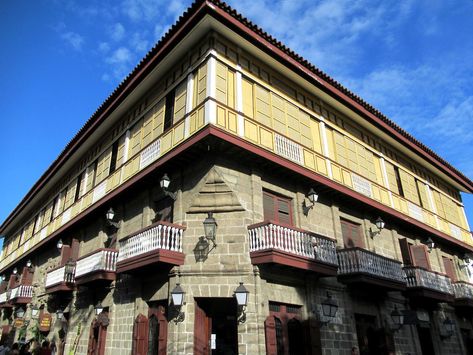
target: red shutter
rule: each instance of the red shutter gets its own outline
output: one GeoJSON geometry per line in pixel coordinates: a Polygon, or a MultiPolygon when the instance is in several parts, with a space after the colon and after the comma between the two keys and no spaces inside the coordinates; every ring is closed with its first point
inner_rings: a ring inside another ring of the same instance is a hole
{"type": "Polygon", "coordinates": [[[90,326],[87,354],[90,355],[95,355],[96,353],[97,347],[98,333],[97,335],[98,329],[98,325],[95,319],[90,326]]]}
{"type": "Polygon", "coordinates": [[[73,260],[77,260],[79,256],[79,252],[80,244],[78,240],[74,238],[72,239],[71,248],[71,256],[70,256],[73,260]]]}
{"type": "Polygon", "coordinates": [[[71,257],[71,247],[68,245],[63,245],[61,251],[61,266],[64,266],[71,257]]]}
{"type": "Polygon", "coordinates": [[[349,248],[356,247],[364,248],[364,243],[362,231],[360,225],[345,220],[341,220],[341,224],[342,234],[344,242],[345,247],[349,248]]]}
{"type": "Polygon", "coordinates": [[[144,315],[140,314],[135,319],[133,334],[133,338],[132,355],[146,355],[148,350],[148,319],[144,315]]]}
{"type": "Polygon", "coordinates": [[[425,245],[415,245],[411,246],[411,252],[414,260],[415,266],[417,266],[430,270],[430,264],[428,254],[425,245]]]}
{"type": "Polygon", "coordinates": [[[207,316],[205,312],[196,302],[195,305],[194,335],[194,355],[209,355],[209,345],[211,325],[211,320],[207,316]]]}
{"type": "Polygon", "coordinates": [[[445,272],[452,281],[457,281],[456,274],[454,269],[454,265],[452,260],[446,257],[442,257],[444,266],[445,268],[445,272]]]}
{"type": "Polygon", "coordinates": [[[167,353],[167,347],[168,327],[168,323],[167,318],[165,314],[165,310],[163,306],[159,306],[158,309],[159,334],[158,345],[158,355],[166,355],[167,353]]]}
{"type": "Polygon", "coordinates": [[[408,239],[404,238],[399,240],[399,243],[402,257],[404,266],[412,265],[412,259],[410,249],[410,245],[407,240],[408,239]]]}
{"type": "Polygon", "coordinates": [[[281,198],[277,198],[277,221],[282,224],[288,225],[292,225],[291,210],[290,205],[290,201],[286,199],[281,198]]]}
{"type": "Polygon", "coordinates": [[[266,318],[265,323],[265,328],[266,350],[266,354],[269,355],[277,355],[277,349],[276,330],[275,317],[271,315],[266,318]]]}
{"type": "Polygon", "coordinates": [[[268,220],[277,221],[275,209],[275,202],[274,198],[271,194],[264,192],[263,195],[263,202],[264,216],[264,220],[268,220]]]}

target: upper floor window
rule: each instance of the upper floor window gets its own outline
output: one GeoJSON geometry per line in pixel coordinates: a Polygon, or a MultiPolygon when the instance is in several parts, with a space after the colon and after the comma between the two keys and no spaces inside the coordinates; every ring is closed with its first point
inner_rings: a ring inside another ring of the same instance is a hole
{"type": "Polygon", "coordinates": [[[361,225],[347,220],[342,219],[341,221],[342,237],[343,235],[344,246],[347,248],[357,247],[364,248],[364,242],[362,230],[361,225]]]}
{"type": "Polygon", "coordinates": [[[429,257],[427,250],[427,246],[423,244],[415,245],[408,242],[406,238],[404,238],[399,240],[399,242],[404,266],[417,266],[429,270],[431,269],[429,257]]]}
{"type": "Polygon", "coordinates": [[[444,263],[445,272],[449,278],[453,281],[457,281],[456,273],[455,270],[453,260],[447,257],[443,256],[442,255],[443,265],[444,263]]]}
{"type": "Polygon", "coordinates": [[[264,220],[270,220],[280,224],[289,225],[293,225],[292,210],[291,204],[291,199],[273,194],[265,191],[263,193],[263,200],[264,220]]]}

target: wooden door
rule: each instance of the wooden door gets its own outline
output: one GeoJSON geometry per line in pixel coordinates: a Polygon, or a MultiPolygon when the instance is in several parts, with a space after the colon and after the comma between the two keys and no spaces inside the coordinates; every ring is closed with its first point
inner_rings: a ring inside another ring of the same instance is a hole
{"type": "Polygon", "coordinates": [[[162,305],[158,305],[160,306],[155,306],[149,309],[149,325],[148,348],[148,355],[167,355],[167,346],[168,324],[165,307],[162,305]]]}
{"type": "Polygon", "coordinates": [[[211,319],[199,305],[196,301],[195,306],[194,334],[194,355],[207,355],[211,354],[210,343],[210,337],[212,326],[211,319]]]}
{"type": "Polygon", "coordinates": [[[148,351],[148,319],[143,314],[139,314],[136,318],[134,323],[133,336],[132,355],[146,355],[148,351]]]}
{"type": "Polygon", "coordinates": [[[103,314],[99,315],[102,319],[97,320],[96,318],[91,325],[89,335],[89,339],[87,353],[89,355],[105,355],[106,336],[107,334],[108,318],[107,314],[101,313],[103,314]]]}

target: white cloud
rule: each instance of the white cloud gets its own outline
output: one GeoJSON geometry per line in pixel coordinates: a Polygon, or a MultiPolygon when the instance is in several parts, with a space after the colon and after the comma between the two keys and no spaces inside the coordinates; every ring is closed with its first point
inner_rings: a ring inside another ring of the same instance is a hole
{"type": "Polygon", "coordinates": [[[109,29],[110,35],[113,41],[118,42],[122,40],[125,34],[125,29],[123,25],[120,22],[116,23],[109,29]]]}
{"type": "Polygon", "coordinates": [[[130,40],[130,44],[134,51],[139,54],[142,55],[145,53],[149,46],[149,41],[145,38],[147,34],[147,30],[145,33],[136,32],[131,36],[130,40]]]}
{"type": "Polygon", "coordinates": [[[110,64],[123,64],[130,63],[132,59],[132,55],[129,49],[125,47],[120,47],[114,51],[110,57],[106,58],[106,62],[110,64]]]}
{"type": "Polygon", "coordinates": [[[77,51],[81,51],[84,42],[84,38],[80,35],[76,33],[72,32],[68,32],[61,34],[61,38],[66,41],[69,45],[71,45],[73,49],[77,51]]]}
{"type": "Polygon", "coordinates": [[[105,42],[101,42],[100,44],[99,42],[99,46],[98,48],[101,53],[106,53],[110,51],[110,47],[109,43],[105,42]]]}

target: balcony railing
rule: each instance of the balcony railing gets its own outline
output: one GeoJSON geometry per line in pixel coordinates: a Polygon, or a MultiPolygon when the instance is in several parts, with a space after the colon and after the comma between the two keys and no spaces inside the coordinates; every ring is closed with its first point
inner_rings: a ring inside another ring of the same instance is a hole
{"type": "Polygon", "coordinates": [[[473,284],[468,283],[468,282],[459,281],[452,284],[455,299],[468,299],[473,301],[473,284]]]}
{"type": "Polygon", "coordinates": [[[8,301],[7,292],[4,292],[0,294],[0,304],[6,303],[8,301]]]}
{"type": "Polygon", "coordinates": [[[418,267],[409,266],[404,268],[408,288],[424,288],[446,294],[453,295],[453,289],[452,284],[450,278],[444,275],[431,271],[418,267]]]}
{"type": "Polygon", "coordinates": [[[339,264],[338,275],[363,274],[385,279],[405,284],[406,280],[402,268],[401,262],[382,256],[361,248],[351,248],[337,251],[339,264]]]}
{"type": "Polygon", "coordinates": [[[100,272],[116,272],[116,264],[118,255],[118,251],[114,249],[100,249],[88,255],[77,260],[75,272],[75,277],[76,279],[91,273],[100,272]]]}
{"type": "Polygon", "coordinates": [[[146,229],[127,237],[119,242],[119,252],[117,262],[142,255],[152,251],[165,250],[182,253],[182,238],[185,227],[182,226],[161,221],[152,225],[146,229]]]}
{"type": "Polygon", "coordinates": [[[248,232],[250,248],[250,252],[256,252],[269,249],[278,250],[298,256],[333,265],[337,265],[336,246],[335,240],[293,227],[282,226],[270,221],[265,222],[254,225],[248,227],[248,232]]]}
{"type": "Polygon", "coordinates": [[[59,284],[64,283],[73,283],[74,281],[74,272],[70,273],[66,273],[65,266],[61,266],[63,267],[58,268],[47,273],[46,278],[46,282],[45,284],[46,288],[59,284]]]}
{"type": "Polygon", "coordinates": [[[33,294],[33,286],[29,285],[21,285],[17,287],[12,289],[11,292],[10,300],[14,300],[20,298],[32,298],[33,294]]]}

